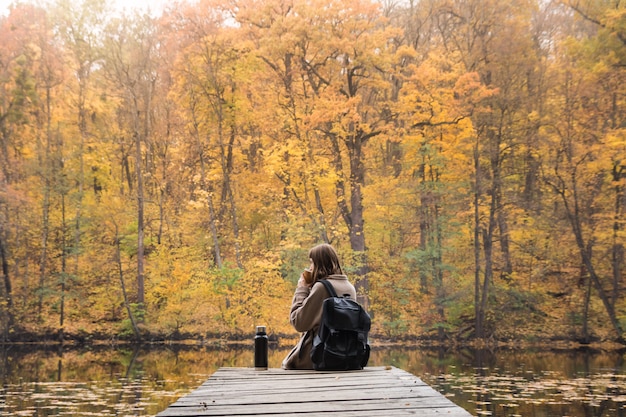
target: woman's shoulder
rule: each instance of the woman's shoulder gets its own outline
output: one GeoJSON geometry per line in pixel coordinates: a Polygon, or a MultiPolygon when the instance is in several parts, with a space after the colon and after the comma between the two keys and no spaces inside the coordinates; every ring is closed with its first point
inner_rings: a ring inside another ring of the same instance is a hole
{"type": "MultiPolygon", "coordinates": [[[[326,278],[333,286],[335,290],[340,296],[344,295],[348,295],[352,298],[356,299],[356,291],[352,283],[348,279],[346,275],[341,275],[331,275],[326,278]]],[[[326,292],[322,285],[314,285],[317,287],[323,288],[322,291],[326,292]]]]}
{"type": "Polygon", "coordinates": [[[349,278],[345,275],[341,274],[335,274],[333,275],[329,275],[326,279],[335,281],[347,281],[348,279],[349,278]]]}
{"type": "Polygon", "coordinates": [[[309,298],[319,298],[323,299],[327,297],[327,292],[325,287],[323,283],[318,280],[312,285],[310,293],[309,298]]]}

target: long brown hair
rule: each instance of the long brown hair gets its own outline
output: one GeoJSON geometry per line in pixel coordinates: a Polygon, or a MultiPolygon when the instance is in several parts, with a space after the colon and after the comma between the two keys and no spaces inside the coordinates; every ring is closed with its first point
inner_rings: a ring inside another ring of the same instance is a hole
{"type": "Polygon", "coordinates": [[[325,278],[330,275],[339,274],[343,274],[342,268],[341,268],[338,256],[335,250],[331,245],[324,243],[325,244],[320,244],[312,248],[309,252],[309,257],[313,263],[314,267],[312,273],[314,281],[325,278]]]}

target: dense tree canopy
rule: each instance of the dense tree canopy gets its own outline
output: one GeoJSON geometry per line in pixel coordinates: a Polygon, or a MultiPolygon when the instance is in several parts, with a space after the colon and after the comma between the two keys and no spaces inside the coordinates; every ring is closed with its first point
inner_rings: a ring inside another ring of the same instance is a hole
{"type": "Polygon", "coordinates": [[[291,296],[310,247],[321,242],[333,243],[373,318],[373,333],[379,337],[418,336],[433,338],[506,340],[551,337],[576,340],[621,339],[626,328],[625,257],[626,229],[626,5],[614,1],[413,0],[398,2],[363,0],[209,0],[173,4],[160,15],[110,10],[104,0],[57,1],[44,7],[18,2],[0,20],[0,316],[1,340],[15,340],[28,333],[75,337],[133,337],[251,333],[255,324],[267,325],[272,333],[294,334],[287,320],[291,296]]]}

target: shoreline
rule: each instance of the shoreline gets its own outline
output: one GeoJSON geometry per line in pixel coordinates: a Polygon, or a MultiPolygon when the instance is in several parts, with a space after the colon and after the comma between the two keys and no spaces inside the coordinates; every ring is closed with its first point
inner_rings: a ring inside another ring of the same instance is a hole
{"type": "MultiPolygon", "coordinates": [[[[34,338],[32,334],[14,338],[20,340],[0,340],[0,347],[5,348],[15,346],[39,348],[115,348],[128,347],[151,348],[168,347],[191,348],[253,348],[253,334],[233,334],[204,336],[200,335],[185,335],[188,337],[166,337],[155,335],[149,335],[139,341],[132,339],[118,337],[114,335],[85,337],[72,337],[67,335],[62,341],[52,335],[39,335],[34,338]]],[[[615,340],[596,340],[586,343],[571,339],[556,337],[529,340],[521,339],[497,340],[492,339],[486,340],[455,340],[451,339],[439,340],[431,338],[415,336],[399,337],[386,337],[378,335],[370,335],[370,345],[374,348],[388,348],[401,347],[413,349],[435,349],[458,350],[466,349],[485,350],[525,350],[532,349],[570,351],[574,350],[621,351],[626,352],[626,345],[615,340]]],[[[270,345],[287,348],[292,346],[298,341],[298,335],[270,335],[270,345]]]]}

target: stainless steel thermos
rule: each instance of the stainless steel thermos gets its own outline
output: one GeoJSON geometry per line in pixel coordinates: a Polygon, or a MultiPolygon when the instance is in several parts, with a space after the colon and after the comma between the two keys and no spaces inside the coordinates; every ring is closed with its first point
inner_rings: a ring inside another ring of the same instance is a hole
{"type": "Polygon", "coordinates": [[[268,337],[266,333],[266,326],[256,326],[256,333],[254,341],[255,349],[254,355],[255,369],[258,370],[268,370],[268,337]]]}

